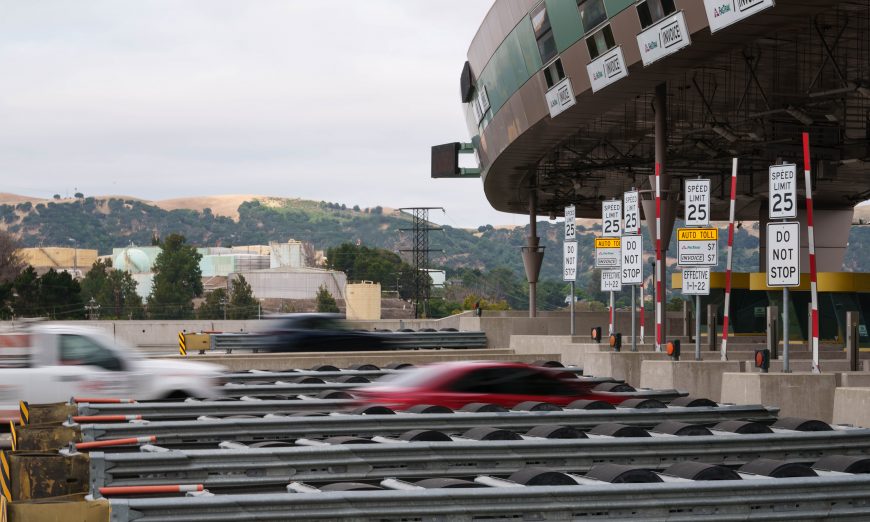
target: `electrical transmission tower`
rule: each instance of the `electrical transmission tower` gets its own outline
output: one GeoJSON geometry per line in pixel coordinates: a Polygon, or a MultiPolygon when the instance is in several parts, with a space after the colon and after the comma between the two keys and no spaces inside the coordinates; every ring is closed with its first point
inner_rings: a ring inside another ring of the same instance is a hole
{"type": "Polygon", "coordinates": [[[430,249],[428,235],[429,231],[440,231],[441,227],[432,226],[428,219],[430,210],[445,210],[441,207],[409,207],[398,209],[409,214],[413,217],[413,228],[401,228],[400,231],[409,231],[413,233],[413,249],[401,249],[402,252],[411,252],[413,257],[414,275],[414,295],[415,305],[414,310],[415,318],[429,317],[429,295],[430,289],[429,258],[430,249]]]}

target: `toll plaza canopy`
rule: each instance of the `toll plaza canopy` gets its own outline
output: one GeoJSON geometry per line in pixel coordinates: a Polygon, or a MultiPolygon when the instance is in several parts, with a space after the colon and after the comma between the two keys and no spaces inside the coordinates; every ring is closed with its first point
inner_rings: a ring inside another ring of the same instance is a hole
{"type": "MultiPolygon", "coordinates": [[[[682,179],[700,176],[712,179],[712,219],[727,219],[732,156],[739,158],[737,219],[763,220],[767,212],[768,166],[777,162],[802,164],[801,132],[809,132],[812,151],[815,206],[820,210],[849,211],[870,194],[870,1],[861,0],[496,0],[473,40],[461,76],[461,97],[486,196],[495,209],[508,212],[561,215],[565,205],[576,205],[577,217],[601,217],[601,201],[637,186],[647,202],[656,160],[662,164],[664,197],[676,215],[682,179]]],[[[433,147],[433,178],[437,163],[433,147]]]]}

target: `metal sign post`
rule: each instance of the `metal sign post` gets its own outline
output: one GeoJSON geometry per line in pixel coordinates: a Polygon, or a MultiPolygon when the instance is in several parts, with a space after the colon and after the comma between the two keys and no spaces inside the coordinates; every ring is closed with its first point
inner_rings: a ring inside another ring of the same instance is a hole
{"type": "MultiPolygon", "coordinates": [[[[800,224],[796,222],[767,223],[767,287],[788,287],[800,285],[800,224]]],[[[783,372],[790,373],[788,344],[784,342],[783,355],[783,372]]],[[[784,317],[784,338],[787,331],[786,323],[784,317]]],[[[784,290],[784,300],[788,297],[787,290],[784,290]]],[[[787,303],[783,303],[786,309],[787,303]]]]}
{"type": "Polygon", "coordinates": [[[643,265],[642,254],[642,238],[640,235],[623,236],[621,243],[621,283],[624,285],[631,285],[632,297],[631,295],[632,351],[637,351],[635,333],[635,286],[643,283],[643,276],[642,269],[643,265]]]}
{"type": "MultiPolygon", "coordinates": [[[[796,190],[797,182],[797,166],[793,164],[782,164],[769,166],[769,219],[786,219],[797,219],[797,194],[796,190]]],[[[783,326],[783,372],[790,373],[789,352],[789,286],[783,286],[782,322],[783,326]]],[[[798,269],[798,282],[800,273],[798,269]]]]}
{"type": "MultiPolygon", "coordinates": [[[[701,360],[700,327],[701,305],[701,296],[710,294],[710,267],[698,267],[696,268],[684,268],[682,272],[682,294],[685,296],[694,295],[696,303],[695,318],[695,360],[701,360]]],[[[709,335],[714,335],[710,332],[709,335]]]]}
{"type": "Polygon", "coordinates": [[[710,219],[711,181],[707,179],[685,180],[684,209],[685,227],[678,230],[679,255],[678,260],[680,266],[684,267],[682,291],[683,295],[695,295],[695,360],[701,360],[700,324],[701,320],[701,295],[709,295],[710,283],[710,266],[718,265],[718,229],[709,227],[710,219]],[[686,267],[708,267],[703,269],[685,268],[686,267]]]}
{"type": "MultiPolygon", "coordinates": [[[[631,298],[630,302],[631,314],[631,334],[632,342],[631,351],[637,351],[637,338],[636,334],[637,330],[636,319],[637,312],[636,299],[636,285],[643,285],[642,270],[642,238],[640,234],[639,194],[632,186],[632,190],[624,193],[623,200],[623,228],[626,235],[623,238],[623,242],[628,239],[628,234],[637,238],[639,244],[637,264],[638,269],[638,281],[631,284],[631,298]]],[[[626,263],[625,258],[625,252],[623,249],[623,267],[626,263]]],[[[623,273],[623,280],[625,280],[625,273],[623,273]]]]}
{"type": "MultiPolygon", "coordinates": [[[[570,281],[571,285],[570,304],[570,334],[575,336],[575,299],[576,261],[576,213],[574,204],[564,208],[565,224],[565,242],[571,241],[574,242],[574,247],[575,257],[573,265],[575,276],[570,281]]],[[[566,251],[566,268],[567,266],[567,249],[566,251]]]]}
{"type": "Polygon", "coordinates": [[[563,245],[563,281],[571,281],[570,328],[571,336],[575,335],[575,323],[574,310],[575,288],[577,261],[577,245],[576,241],[565,241],[563,245]]]}
{"type": "Polygon", "coordinates": [[[609,333],[611,334],[615,333],[614,328],[614,315],[613,311],[614,303],[614,292],[621,291],[622,287],[621,280],[621,270],[618,269],[601,270],[601,291],[605,291],[610,293],[610,316],[609,333]]]}
{"type": "MultiPolygon", "coordinates": [[[[602,202],[602,235],[606,237],[612,237],[619,238],[622,234],[622,201],[618,200],[611,200],[602,202]]],[[[614,311],[615,299],[613,291],[611,289],[609,298],[610,317],[609,332],[611,335],[615,333],[614,322],[614,311]]],[[[619,274],[619,270],[615,271],[619,274]]],[[[614,266],[619,266],[619,263],[614,266]]],[[[596,248],[598,244],[596,241],[596,248]]]]}

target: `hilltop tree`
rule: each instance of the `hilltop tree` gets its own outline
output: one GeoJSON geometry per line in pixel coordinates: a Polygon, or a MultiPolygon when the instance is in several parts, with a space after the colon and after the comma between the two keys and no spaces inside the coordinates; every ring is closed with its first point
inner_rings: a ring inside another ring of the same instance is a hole
{"type": "Polygon", "coordinates": [[[153,265],[154,279],[152,291],[148,298],[148,312],[151,317],[157,319],[187,319],[193,316],[192,298],[201,296],[203,292],[199,262],[202,257],[193,246],[186,244],[186,238],[179,234],[170,234],[161,244],[162,251],[157,257],[153,265]]]}

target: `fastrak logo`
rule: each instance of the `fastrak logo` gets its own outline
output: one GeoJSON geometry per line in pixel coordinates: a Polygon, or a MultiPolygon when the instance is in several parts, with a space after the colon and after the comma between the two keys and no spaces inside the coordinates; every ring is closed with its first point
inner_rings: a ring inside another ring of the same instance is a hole
{"type": "Polygon", "coordinates": [[[764,2],[764,0],[737,0],[737,7],[738,11],[743,12],[750,10],[764,2]]]}

